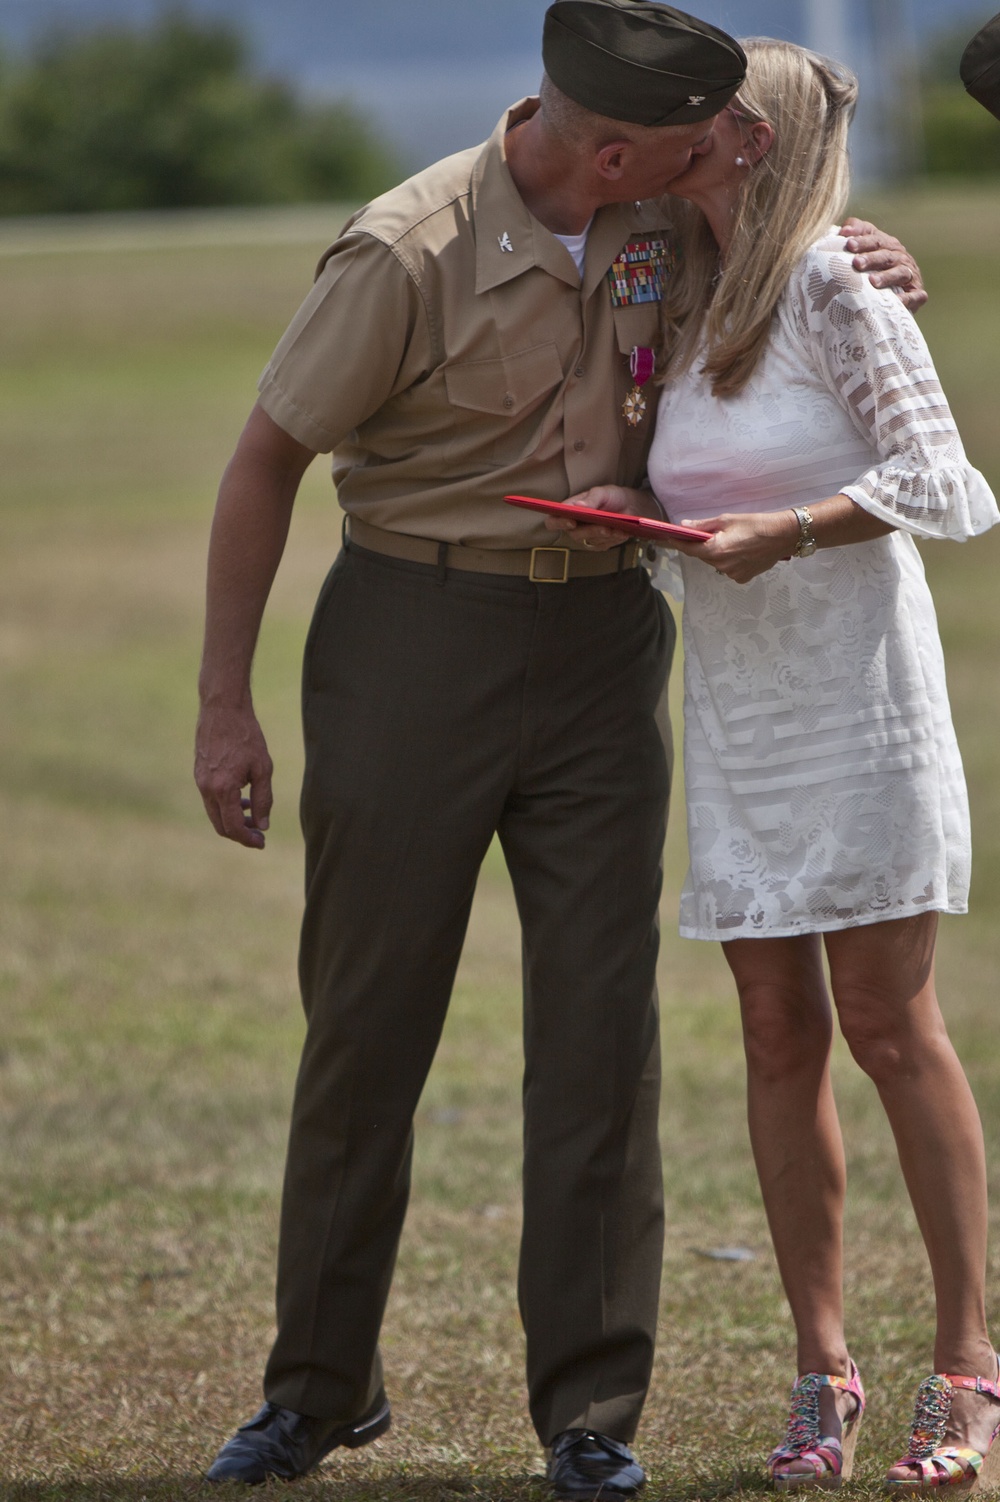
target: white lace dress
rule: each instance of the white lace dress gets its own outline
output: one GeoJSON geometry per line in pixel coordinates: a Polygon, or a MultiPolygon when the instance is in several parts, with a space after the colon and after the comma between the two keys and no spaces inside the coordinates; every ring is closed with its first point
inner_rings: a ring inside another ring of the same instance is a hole
{"type": "Polygon", "coordinates": [[[684,751],[690,866],[679,907],[681,934],[700,939],[795,935],[860,925],[929,910],[965,911],[970,871],[969,817],[962,765],[952,726],[935,612],[913,537],[967,539],[1000,521],[992,493],[981,475],[969,466],[922,336],[894,294],[877,290],[852,270],[841,239],[832,235],[813,246],[800,263],[779,306],[771,343],[749,386],[737,398],[716,399],[696,366],[663,389],[649,465],[650,481],[670,520],[787,508],[843,493],[899,530],[873,541],[817,551],[811,558],[780,563],[747,585],[735,584],[698,560],[679,559],[684,605],[685,687],[684,751]]]}

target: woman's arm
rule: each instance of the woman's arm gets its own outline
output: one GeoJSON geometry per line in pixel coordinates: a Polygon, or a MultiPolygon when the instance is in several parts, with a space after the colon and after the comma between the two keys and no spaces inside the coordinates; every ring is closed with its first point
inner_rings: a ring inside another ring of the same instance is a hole
{"type": "MultiPolygon", "coordinates": [[[[671,542],[671,546],[689,556],[700,559],[737,583],[745,583],[783,561],[795,561],[793,555],[801,536],[799,520],[792,509],[771,512],[728,515],[686,523],[715,534],[710,542],[700,543],[671,542]]],[[[894,530],[889,524],[870,514],[843,493],[808,506],[817,548],[833,547],[872,540],[894,530]]]]}
{"type": "MultiPolygon", "coordinates": [[[[897,298],[875,290],[840,251],[817,247],[807,254],[790,283],[787,302],[780,313],[788,331],[872,450],[872,466],[838,494],[808,505],[818,548],[865,542],[900,528],[920,537],[963,540],[987,530],[1000,519],[991,490],[968,461],[922,334],[897,298]]],[[[696,524],[716,534],[711,543],[678,545],[680,551],[706,562],[737,582],[746,582],[792,554],[800,535],[798,520],[790,509],[771,513],[719,516],[696,524]]]]}
{"type": "Polygon", "coordinates": [[[808,252],[790,282],[787,301],[780,313],[788,332],[872,451],[870,467],[842,490],[853,502],[887,523],[920,537],[964,540],[987,530],[1000,519],[994,498],[982,475],[970,466],[924,337],[897,297],[876,290],[851,267],[848,256],[829,242],[808,252]]]}

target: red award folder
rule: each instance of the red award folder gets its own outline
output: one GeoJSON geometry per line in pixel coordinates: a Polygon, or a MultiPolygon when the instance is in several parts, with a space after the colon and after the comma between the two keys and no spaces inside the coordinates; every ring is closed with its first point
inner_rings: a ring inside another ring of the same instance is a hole
{"type": "Polygon", "coordinates": [[[622,531],[626,534],[656,541],[668,546],[672,540],[709,541],[714,534],[695,528],[639,516],[519,495],[506,495],[505,502],[551,515],[564,517],[579,523],[588,523],[622,531]]]}

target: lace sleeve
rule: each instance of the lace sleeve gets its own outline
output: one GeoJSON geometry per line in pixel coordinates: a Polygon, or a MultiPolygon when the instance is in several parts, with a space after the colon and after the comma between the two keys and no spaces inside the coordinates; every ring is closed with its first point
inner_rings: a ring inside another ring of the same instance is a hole
{"type": "Polygon", "coordinates": [[[891,525],[919,536],[963,540],[986,531],[1000,519],[993,494],[982,475],[969,464],[921,331],[893,293],[872,288],[868,278],[854,271],[838,240],[827,241],[809,251],[790,285],[788,307],[796,335],[805,347],[809,358],[847,412],[858,431],[878,451],[879,461],[843,491],[855,502],[891,525]]]}

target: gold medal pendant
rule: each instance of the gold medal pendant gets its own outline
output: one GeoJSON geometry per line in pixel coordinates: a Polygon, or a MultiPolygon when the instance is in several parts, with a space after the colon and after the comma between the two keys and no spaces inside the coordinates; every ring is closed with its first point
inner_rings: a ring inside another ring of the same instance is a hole
{"type": "Polygon", "coordinates": [[[629,426],[634,428],[639,426],[645,416],[647,409],[646,399],[639,385],[636,385],[625,398],[622,409],[622,414],[629,426]]]}

